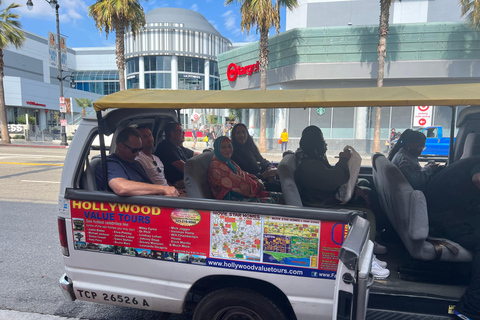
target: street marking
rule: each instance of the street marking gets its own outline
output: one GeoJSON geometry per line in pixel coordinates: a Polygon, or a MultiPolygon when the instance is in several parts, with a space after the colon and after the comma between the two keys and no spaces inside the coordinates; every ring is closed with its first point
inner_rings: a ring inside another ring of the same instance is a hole
{"type": "Polygon", "coordinates": [[[49,183],[60,184],[60,182],[56,181],[44,181],[28,180],[21,180],[21,182],[26,182],[41,183],[49,183]]]}
{"type": "Polygon", "coordinates": [[[63,167],[63,164],[51,164],[33,163],[28,163],[10,162],[0,162],[0,164],[5,164],[22,165],[30,165],[47,166],[56,166],[63,167]]]}
{"type": "Polygon", "coordinates": [[[60,156],[52,155],[41,155],[23,154],[18,154],[4,153],[0,153],[0,156],[5,156],[9,157],[14,156],[19,156],[33,158],[42,158],[46,157],[53,158],[65,158],[65,156],[58,155],[60,156]]]}

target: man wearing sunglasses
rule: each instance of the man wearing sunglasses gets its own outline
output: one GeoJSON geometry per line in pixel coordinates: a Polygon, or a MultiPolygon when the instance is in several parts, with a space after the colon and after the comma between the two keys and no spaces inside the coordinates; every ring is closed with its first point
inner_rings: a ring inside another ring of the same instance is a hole
{"type": "Polygon", "coordinates": [[[165,177],[170,184],[180,189],[186,188],[183,181],[184,177],[184,167],[186,161],[199,153],[187,148],[183,147],[183,143],[185,140],[185,132],[181,124],[177,122],[166,124],[165,131],[165,137],[166,139],[159,144],[156,150],[155,155],[161,159],[165,167],[165,177]]]}
{"type": "MultiPolygon", "coordinates": [[[[118,134],[116,140],[116,149],[114,154],[107,156],[107,161],[108,189],[121,196],[149,195],[154,194],[170,196],[178,196],[179,192],[173,187],[153,184],[140,163],[135,160],[142,148],[142,142],[140,132],[133,128],[127,127],[118,134]]],[[[97,190],[104,190],[102,166],[98,165],[96,173],[97,190]]]]}

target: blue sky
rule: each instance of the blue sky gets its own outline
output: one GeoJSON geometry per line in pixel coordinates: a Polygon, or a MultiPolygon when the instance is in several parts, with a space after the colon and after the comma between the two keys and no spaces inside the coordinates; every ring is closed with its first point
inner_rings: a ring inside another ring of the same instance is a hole
{"type": "MultiPolygon", "coordinates": [[[[251,29],[250,35],[241,32],[240,22],[239,5],[235,3],[228,6],[224,6],[224,0],[152,0],[146,1],[140,0],[145,12],[156,8],[167,7],[173,7],[189,9],[200,13],[224,36],[234,42],[249,42],[258,41],[259,37],[256,33],[255,29],[251,29]]],[[[93,47],[114,46],[115,35],[111,34],[107,40],[104,32],[100,34],[93,21],[87,14],[89,5],[95,4],[95,0],[58,0],[60,7],[60,33],[67,38],[67,46],[72,47],[93,47]]],[[[33,10],[29,11],[26,6],[26,0],[2,0],[1,10],[13,2],[19,3],[23,6],[15,10],[21,17],[22,28],[46,38],[48,31],[56,33],[55,12],[45,0],[32,0],[34,4],[33,10]]],[[[285,9],[283,7],[281,21],[281,32],[285,30],[285,9]]],[[[271,35],[276,33],[272,28],[271,35]]]]}

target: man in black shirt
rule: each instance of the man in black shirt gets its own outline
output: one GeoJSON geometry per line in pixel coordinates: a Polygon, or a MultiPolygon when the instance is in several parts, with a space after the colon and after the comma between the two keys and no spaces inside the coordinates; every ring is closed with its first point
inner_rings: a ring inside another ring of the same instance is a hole
{"type": "Polygon", "coordinates": [[[181,124],[177,122],[166,124],[165,131],[165,135],[166,139],[159,144],[154,154],[159,157],[164,164],[165,172],[165,176],[168,182],[180,189],[184,189],[185,187],[183,180],[185,162],[192,157],[200,153],[187,148],[183,147],[183,143],[185,140],[185,132],[181,124]]]}

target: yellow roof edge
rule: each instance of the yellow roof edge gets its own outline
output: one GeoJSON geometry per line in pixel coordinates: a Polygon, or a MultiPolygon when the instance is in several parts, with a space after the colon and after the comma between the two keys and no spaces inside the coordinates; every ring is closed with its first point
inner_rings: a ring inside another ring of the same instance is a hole
{"type": "Polygon", "coordinates": [[[239,91],[227,90],[208,91],[133,89],[118,92],[101,98],[94,103],[95,112],[114,108],[148,108],[181,109],[204,108],[208,109],[265,108],[302,108],[325,107],[396,106],[429,105],[480,105],[480,83],[465,84],[438,85],[416,86],[352,88],[328,89],[269,90],[264,91],[256,90],[243,90],[239,91]]]}

